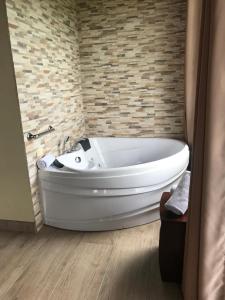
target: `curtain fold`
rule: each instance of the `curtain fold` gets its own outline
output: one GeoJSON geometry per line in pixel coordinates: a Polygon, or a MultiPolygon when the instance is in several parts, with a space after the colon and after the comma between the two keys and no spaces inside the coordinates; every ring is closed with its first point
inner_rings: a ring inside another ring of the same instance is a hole
{"type": "MultiPolygon", "coordinates": [[[[201,19],[194,23],[198,27],[196,32],[188,26],[187,36],[195,34],[199,37],[198,46],[199,51],[196,51],[196,43],[192,45],[195,50],[190,51],[190,55],[197,55],[195,59],[186,59],[186,65],[196,62],[196,66],[186,66],[186,72],[196,69],[193,78],[191,73],[185,75],[191,82],[186,81],[186,96],[189,95],[187,104],[192,106],[186,112],[188,116],[187,121],[187,133],[188,140],[191,145],[193,140],[193,163],[190,194],[189,217],[186,239],[183,285],[184,300],[225,300],[225,294],[225,0],[205,0],[200,2],[195,0],[189,0],[189,11],[188,18],[190,27],[190,20],[193,20],[193,13],[201,19]],[[191,115],[195,110],[195,120],[191,115]],[[192,90],[188,91],[189,86],[192,90]],[[192,132],[192,136],[188,133],[192,132]]],[[[190,42],[187,46],[187,57],[191,47],[190,42]]],[[[193,42],[196,38],[189,37],[193,42]]]]}
{"type": "Polygon", "coordinates": [[[185,130],[186,140],[190,147],[193,143],[194,127],[194,121],[196,97],[197,85],[198,64],[199,60],[200,42],[201,19],[202,13],[202,6],[203,0],[198,0],[194,1],[188,1],[187,8],[187,33],[186,37],[185,74],[185,108],[186,126],[185,130]]]}

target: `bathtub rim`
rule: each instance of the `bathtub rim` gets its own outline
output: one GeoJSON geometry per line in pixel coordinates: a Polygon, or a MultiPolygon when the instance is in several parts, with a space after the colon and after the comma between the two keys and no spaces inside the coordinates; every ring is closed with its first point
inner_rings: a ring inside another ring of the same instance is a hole
{"type": "MultiPolygon", "coordinates": [[[[139,138],[142,139],[160,139],[174,141],[184,145],[184,147],[178,152],[172,155],[167,156],[167,157],[149,162],[148,162],[126,166],[111,168],[89,169],[81,169],[79,170],[66,167],[65,169],[60,169],[52,167],[47,168],[43,170],[39,170],[40,173],[48,171],[52,173],[60,173],[82,175],[92,174],[95,175],[101,175],[99,174],[105,175],[106,173],[110,173],[112,174],[121,171],[121,172],[126,171],[132,171],[130,170],[138,171],[144,168],[151,168],[149,167],[155,168],[169,160],[173,160],[177,157],[185,155],[189,156],[190,153],[188,145],[183,141],[170,138],[156,138],[152,137],[154,138],[139,138]]],[[[113,137],[103,137],[103,139],[112,138],[113,140],[113,137]]],[[[97,138],[98,137],[93,137],[93,139],[97,138]]],[[[135,139],[140,139],[138,138],[132,138],[135,139]]],[[[62,155],[66,155],[66,152],[65,154],[62,155]]]]}

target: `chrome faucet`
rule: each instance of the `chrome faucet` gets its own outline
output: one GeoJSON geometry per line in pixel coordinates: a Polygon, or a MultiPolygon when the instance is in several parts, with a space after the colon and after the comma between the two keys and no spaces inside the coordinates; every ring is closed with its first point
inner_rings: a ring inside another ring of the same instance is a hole
{"type": "Polygon", "coordinates": [[[68,139],[66,140],[65,138],[64,147],[64,153],[69,153],[73,152],[78,151],[82,148],[79,142],[80,141],[75,141],[69,149],[65,149],[65,147],[66,143],[70,140],[68,139]]]}
{"type": "Polygon", "coordinates": [[[84,139],[86,138],[78,139],[80,140],[75,140],[75,141],[69,149],[66,149],[66,145],[69,140],[70,140],[70,136],[66,136],[64,140],[63,146],[64,150],[63,153],[69,153],[81,150],[83,148],[82,145],[82,141],[86,140],[84,139]]]}
{"type": "Polygon", "coordinates": [[[75,142],[72,146],[70,150],[72,150],[70,152],[78,151],[82,148],[79,142],[75,142]]]}

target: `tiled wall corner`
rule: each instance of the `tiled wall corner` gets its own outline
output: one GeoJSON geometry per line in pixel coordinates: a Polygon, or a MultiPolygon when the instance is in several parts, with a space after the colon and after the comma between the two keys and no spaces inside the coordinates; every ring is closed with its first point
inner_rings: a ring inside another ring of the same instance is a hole
{"type": "Polygon", "coordinates": [[[68,135],[72,137],[71,141],[78,138],[83,135],[85,130],[83,112],[83,108],[81,92],[80,74],[79,51],[76,8],[74,0],[50,0],[42,1],[36,0],[32,1],[22,0],[7,0],[7,9],[13,55],[23,127],[24,132],[37,132],[46,130],[50,124],[57,130],[35,141],[28,142],[25,134],[25,141],[31,188],[37,228],[41,226],[42,220],[40,209],[37,178],[36,161],[38,157],[37,153],[41,148],[43,154],[50,152],[56,155],[59,153],[58,142],[68,135]]]}
{"type": "Polygon", "coordinates": [[[186,11],[186,1],[182,0],[107,0],[79,0],[79,22],[80,52],[82,75],[82,89],[86,118],[86,134],[93,136],[144,136],[149,137],[160,136],[182,138],[184,134],[184,54],[186,11]]]}

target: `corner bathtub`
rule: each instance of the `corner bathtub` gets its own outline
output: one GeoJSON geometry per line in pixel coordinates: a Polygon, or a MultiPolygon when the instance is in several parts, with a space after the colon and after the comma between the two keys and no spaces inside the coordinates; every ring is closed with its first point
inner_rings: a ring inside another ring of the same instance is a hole
{"type": "Polygon", "coordinates": [[[42,199],[44,219],[46,224],[56,227],[67,229],[87,231],[99,231],[126,228],[151,222],[159,218],[159,202],[161,195],[164,191],[169,191],[172,186],[177,184],[180,178],[187,168],[189,160],[189,153],[188,146],[183,142],[171,139],[153,138],[89,138],[91,146],[90,150],[84,151],[82,147],[76,151],[57,157],[58,161],[65,165],[61,170],[53,166],[39,172],[39,176],[42,199]]]}

